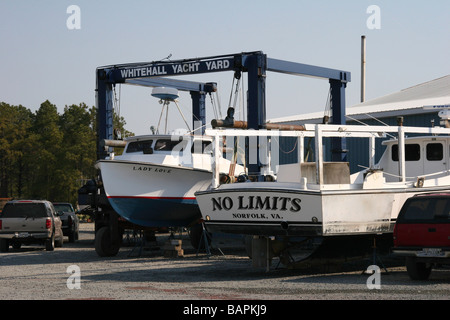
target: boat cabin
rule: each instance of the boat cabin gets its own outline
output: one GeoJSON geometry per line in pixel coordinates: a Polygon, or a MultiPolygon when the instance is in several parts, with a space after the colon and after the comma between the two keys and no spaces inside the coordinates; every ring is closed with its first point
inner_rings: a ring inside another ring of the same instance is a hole
{"type": "Polygon", "coordinates": [[[151,154],[155,153],[168,154],[175,152],[183,153],[186,147],[190,147],[190,153],[202,153],[205,151],[211,150],[211,139],[207,139],[203,137],[182,136],[174,137],[165,135],[161,136],[155,136],[151,135],[149,136],[143,136],[131,137],[126,140],[127,144],[123,154],[151,154]]]}
{"type": "MultiPolygon", "coordinates": [[[[415,180],[419,176],[432,175],[437,175],[442,174],[449,169],[450,137],[442,136],[430,136],[426,137],[422,137],[406,138],[404,148],[405,156],[405,170],[406,180],[415,180]]],[[[399,181],[399,151],[398,140],[383,141],[383,145],[386,145],[386,149],[377,166],[385,172],[387,182],[399,181]]]]}
{"type": "Polygon", "coordinates": [[[144,136],[138,136],[130,137],[125,139],[126,144],[122,155],[111,156],[110,159],[120,161],[149,162],[157,164],[192,167],[208,170],[211,170],[211,165],[212,139],[205,136],[186,136],[156,135],[146,135],[144,136]]]}

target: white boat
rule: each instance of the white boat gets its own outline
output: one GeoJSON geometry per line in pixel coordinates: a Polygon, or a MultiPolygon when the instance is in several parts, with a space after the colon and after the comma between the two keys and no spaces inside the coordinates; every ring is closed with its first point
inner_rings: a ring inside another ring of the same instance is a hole
{"type": "MultiPolygon", "coordinates": [[[[211,137],[201,136],[148,135],[125,138],[126,144],[123,154],[98,161],[97,165],[101,172],[102,180],[106,195],[112,207],[120,216],[137,225],[147,227],[166,227],[189,226],[197,222],[201,217],[194,193],[208,188],[211,182],[211,137]]],[[[220,157],[218,161],[221,173],[229,174],[230,161],[220,157]]]]}
{"type": "Polygon", "coordinates": [[[392,236],[393,227],[400,209],[406,199],[417,194],[444,190],[450,188],[449,162],[450,144],[450,129],[441,128],[335,125],[305,125],[306,131],[285,132],[232,130],[209,130],[208,134],[220,140],[224,136],[248,136],[271,137],[292,136],[298,137],[299,163],[279,166],[276,181],[226,184],[219,185],[217,172],[213,180],[213,188],[195,193],[208,231],[234,233],[265,237],[269,239],[281,239],[278,244],[288,242],[297,237],[301,237],[301,241],[308,239],[320,239],[320,241],[350,239],[345,245],[349,247],[356,244],[356,238],[341,236],[368,236],[385,235],[392,236]],[[350,138],[355,137],[369,139],[369,149],[367,153],[369,166],[351,175],[348,162],[324,162],[324,139],[333,137],[350,138]],[[304,137],[315,137],[315,162],[303,162],[303,141],[304,137]],[[386,134],[396,136],[394,139],[384,140],[385,150],[379,162],[375,164],[375,139],[380,138],[386,139],[386,134]],[[412,138],[413,134],[421,134],[412,138]]]}

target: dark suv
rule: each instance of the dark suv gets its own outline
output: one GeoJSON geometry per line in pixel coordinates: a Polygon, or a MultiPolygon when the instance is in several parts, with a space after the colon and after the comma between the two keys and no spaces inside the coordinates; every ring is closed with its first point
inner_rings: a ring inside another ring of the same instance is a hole
{"type": "Polygon", "coordinates": [[[394,244],[393,253],[397,255],[405,256],[407,271],[411,279],[418,280],[426,280],[430,275],[431,271],[434,266],[444,264],[450,264],[450,192],[448,193],[439,193],[433,194],[417,195],[408,199],[403,206],[398,216],[396,224],[394,228],[394,244]]]}
{"type": "Polygon", "coordinates": [[[61,202],[53,202],[54,207],[60,218],[62,222],[62,228],[64,236],[68,236],[70,242],[72,243],[79,239],[79,219],[75,212],[71,203],[61,202]]]}

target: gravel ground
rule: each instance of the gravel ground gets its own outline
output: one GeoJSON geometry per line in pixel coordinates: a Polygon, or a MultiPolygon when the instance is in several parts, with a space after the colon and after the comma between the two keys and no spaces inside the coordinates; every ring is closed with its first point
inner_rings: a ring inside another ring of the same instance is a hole
{"type": "MultiPolygon", "coordinates": [[[[165,258],[161,250],[143,250],[141,256],[138,249],[124,246],[116,257],[102,258],[97,255],[93,247],[94,232],[93,224],[81,224],[80,240],[73,244],[65,242],[63,248],[57,248],[51,253],[38,246],[26,246],[17,250],[10,248],[9,252],[0,254],[0,300],[186,300],[204,300],[372,300],[448,300],[450,296],[450,269],[433,270],[429,281],[411,281],[406,272],[405,267],[386,264],[389,274],[382,272],[381,277],[380,289],[368,289],[367,282],[370,276],[362,273],[361,267],[368,264],[368,260],[356,265],[342,266],[340,271],[289,270],[284,268],[276,269],[276,260],[271,271],[253,269],[250,261],[242,248],[227,248],[225,243],[222,250],[226,255],[215,254],[209,257],[204,253],[197,254],[184,240],[185,257],[173,258],[165,258]],[[70,270],[79,267],[80,282],[76,282],[76,274],[70,270]]],[[[163,242],[165,236],[158,236],[158,243],[163,242]]]]}

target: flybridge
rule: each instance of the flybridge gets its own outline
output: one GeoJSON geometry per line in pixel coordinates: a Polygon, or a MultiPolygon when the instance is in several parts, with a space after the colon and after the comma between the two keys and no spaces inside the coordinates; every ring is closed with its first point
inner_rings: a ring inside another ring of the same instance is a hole
{"type": "Polygon", "coordinates": [[[126,79],[154,76],[161,76],[182,75],[196,73],[203,73],[223,71],[233,70],[235,66],[234,63],[234,58],[219,58],[221,59],[210,60],[202,61],[204,60],[184,62],[174,62],[154,63],[132,67],[119,67],[112,71],[112,78],[118,81],[126,79]]]}

